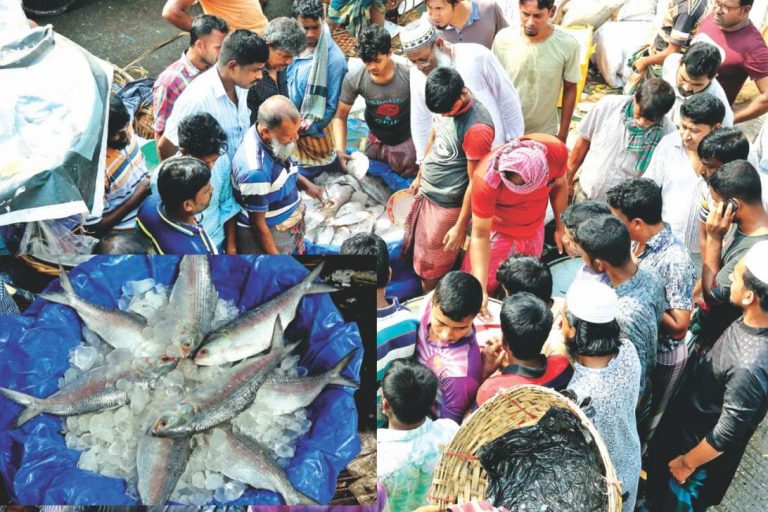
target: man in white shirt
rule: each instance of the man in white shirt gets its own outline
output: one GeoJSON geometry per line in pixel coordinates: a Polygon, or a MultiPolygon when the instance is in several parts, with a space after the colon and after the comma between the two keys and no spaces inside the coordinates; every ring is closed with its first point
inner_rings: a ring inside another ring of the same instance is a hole
{"type": "Polygon", "coordinates": [[[680,107],[687,100],[699,94],[711,94],[720,100],[725,106],[725,116],[722,124],[726,127],[732,127],[734,116],[725,92],[715,77],[722,61],[722,57],[716,46],[707,43],[701,42],[692,45],[685,54],[675,53],[665,59],[662,70],[662,78],[671,85],[675,93],[676,101],[674,106],[667,116],[676,126],[680,126],[680,107]]]}
{"type": "Polygon", "coordinates": [[[472,43],[462,43],[452,44],[439,37],[433,26],[424,19],[419,19],[406,26],[400,33],[400,40],[405,56],[415,65],[410,71],[411,109],[411,128],[418,163],[424,158],[427,142],[432,129],[432,114],[427,107],[425,97],[426,76],[434,69],[440,67],[450,67],[459,72],[466,86],[486,108],[493,119],[495,130],[494,147],[520,136],[524,134],[524,122],[519,96],[497,59],[490,50],[481,45],[472,43]]]}
{"type": "Polygon", "coordinates": [[[702,139],[712,131],[721,127],[725,112],[725,105],[714,96],[709,94],[698,94],[683,103],[680,109],[681,118],[679,130],[666,135],[658,144],[644,177],[651,179],[661,187],[662,197],[662,217],[670,226],[673,234],[685,244],[692,256],[696,268],[700,270],[699,222],[698,217],[700,200],[707,186],[701,175],[701,165],[697,153],[698,146],[702,139]]]}

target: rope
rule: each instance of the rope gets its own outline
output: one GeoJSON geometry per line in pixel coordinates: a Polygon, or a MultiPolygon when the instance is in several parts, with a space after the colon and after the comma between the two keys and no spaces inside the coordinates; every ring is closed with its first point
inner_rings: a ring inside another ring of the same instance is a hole
{"type": "Polygon", "coordinates": [[[187,32],[180,32],[168,40],[167,40],[144,52],[132,61],[123,67],[123,69],[127,69],[136,64],[143,59],[158,50],[180,38],[184,36],[188,36],[190,34],[187,32]]]}

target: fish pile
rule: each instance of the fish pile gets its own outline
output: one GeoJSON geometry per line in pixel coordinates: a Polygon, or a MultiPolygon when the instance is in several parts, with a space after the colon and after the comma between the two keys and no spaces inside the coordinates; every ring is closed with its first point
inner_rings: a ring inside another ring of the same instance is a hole
{"type": "Polygon", "coordinates": [[[358,233],[374,233],[382,237],[385,241],[390,242],[402,240],[404,232],[403,228],[392,223],[387,215],[386,208],[391,192],[381,179],[368,175],[359,180],[349,174],[325,172],[313,179],[314,183],[325,188],[327,199],[321,202],[301,193],[306,207],[305,221],[306,225],[305,239],[316,244],[339,246],[349,237],[358,233]]]}
{"type": "Polygon", "coordinates": [[[333,292],[336,288],[314,282],[322,270],[322,262],[298,284],[241,315],[234,303],[220,299],[211,277],[210,264],[206,256],[183,256],[178,276],[170,290],[150,279],[124,285],[119,309],[104,308],[78,296],[63,269],[59,280],[63,291],[41,294],[44,299],[72,307],[83,322],[84,343],[70,353],[71,366],[59,382],[59,391],[44,399],[1,387],[0,394],[26,407],[17,420],[18,427],[41,413],[64,417],[66,447],[82,451],[77,467],[126,480],[128,493],[146,505],[163,505],[169,501],[189,505],[230,502],[240,497],[248,486],[280,493],[287,504],[315,504],[314,500],[293,487],[284,469],[295,454],[296,441],[309,431],[311,425],[306,410],[328,385],[358,387],[355,382],[341,374],[356,353],[351,351],[326,372],[311,376],[298,365],[299,355],[289,355],[302,342],[285,340],[283,327],[294,321],[300,301],[305,295],[333,292]]]}

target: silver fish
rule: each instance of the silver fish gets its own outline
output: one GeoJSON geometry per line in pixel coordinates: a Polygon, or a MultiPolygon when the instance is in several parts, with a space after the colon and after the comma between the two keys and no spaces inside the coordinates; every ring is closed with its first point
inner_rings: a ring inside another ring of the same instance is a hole
{"type": "Polygon", "coordinates": [[[373,198],[377,203],[386,205],[392,193],[388,187],[384,183],[381,179],[368,175],[366,175],[360,182],[361,185],[364,192],[373,198]]]}
{"type": "Polygon", "coordinates": [[[347,214],[364,210],[366,209],[364,205],[360,202],[350,201],[341,207],[336,214],[337,218],[342,217],[347,214]]]}
{"type": "Polygon", "coordinates": [[[326,244],[324,245],[330,244],[333,239],[335,233],[335,229],[330,226],[324,226],[318,233],[316,239],[316,244],[326,244]]]}
{"type": "Polygon", "coordinates": [[[315,376],[305,377],[270,376],[260,389],[255,400],[255,404],[270,402],[268,406],[278,414],[288,414],[298,409],[308,407],[323,390],[328,385],[335,385],[355,388],[359,387],[357,383],[351,379],[341,376],[341,373],[354,356],[355,351],[343,357],[333,368],[326,372],[315,376]]]}
{"type": "Polygon", "coordinates": [[[367,234],[373,232],[374,222],[374,218],[370,217],[356,224],[349,226],[351,235],[361,233],[365,233],[367,234]]]}
{"type": "Polygon", "coordinates": [[[329,285],[312,283],[322,270],[322,262],[299,283],[265,303],[260,305],[209,334],[204,340],[202,348],[195,355],[195,363],[206,366],[238,361],[259,353],[267,348],[277,317],[281,319],[282,325],[286,326],[294,319],[300,301],[305,295],[332,292],[337,290],[329,285]]]}
{"type": "Polygon", "coordinates": [[[282,324],[279,317],[275,320],[270,350],[268,354],[243,361],[225,371],[223,375],[214,382],[199,386],[182,397],[178,403],[162,411],[152,423],[151,431],[153,435],[161,437],[183,437],[207,430],[232,419],[248,407],[254,400],[258,390],[269,374],[300,342],[284,345],[282,324]]]}
{"type": "Polygon", "coordinates": [[[26,407],[17,420],[16,426],[18,427],[40,414],[44,413],[60,416],[73,416],[122,406],[128,402],[127,392],[116,389],[116,383],[120,380],[135,382],[145,382],[161,376],[173,369],[179,361],[176,357],[164,355],[157,357],[140,359],[117,365],[103,365],[91,370],[47,398],[39,398],[6,388],[0,388],[0,394],[26,407]]]}
{"type": "Polygon", "coordinates": [[[351,236],[351,232],[349,228],[345,226],[342,226],[337,229],[332,240],[331,240],[330,244],[334,246],[339,246],[346,240],[351,236]]]}
{"type": "Polygon", "coordinates": [[[39,295],[49,301],[65,305],[74,309],[89,329],[93,331],[114,348],[130,348],[145,341],[141,331],[147,327],[147,321],[138,315],[97,305],[78,296],[75,292],[71,282],[63,268],[60,271],[60,282],[63,292],[50,292],[39,295]]]}
{"type": "Polygon", "coordinates": [[[371,212],[367,211],[355,211],[339,217],[338,217],[331,222],[330,225],[335,227],[340,226],[348,226],[359,223],[368,219],[371,218],[371,212]]]}
{"type": "Polygon", "coordinates": [[[214,465],[218,471],[230,478],[243,482],[254,488],[270,490],[281,494],[287,505],[303,504],[310,505],[318,505],[315,501],[295,489],[283,469],[279,467],[271,455],[265,447],[254,440],[242,434],[217,429],[210,436],[220,443],[221,456],[215,460],[214,465]],[[223,437],[220,432],[224,433],[223,437]]]}
{"type": "Polygon", "coordinates": [[[179,273],[171,292],[168,305],[169,311],[173,312],[175,322],[172,332],[172,340],[181,345],[183,357],[187,357],[197,349],[205,336],[210,331],[216,309],[218,295],[212,280],[210,264],[208,258],[203,255],[187,255],[182,258],[179,267],[179,273]]]}
{"type": "Polygon", "coordinates": [[[150,425],[145,425],[138,441],[136,465],[138,476],[137,488],[143,505],[163,505],[168,502],[179,480],[185,469],[191,453],[190,438],[162,438],[151,435],[149,431],[150,425]]]}

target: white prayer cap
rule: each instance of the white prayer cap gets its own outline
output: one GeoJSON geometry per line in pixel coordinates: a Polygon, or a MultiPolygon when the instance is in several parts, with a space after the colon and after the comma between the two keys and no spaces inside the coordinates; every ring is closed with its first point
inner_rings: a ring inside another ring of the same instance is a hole
{"type": "Polygon", "coordinates": [[[579,280],[570,287],[566,296],[566,302],[568,311],[581,320],[593,323],[608,323],[616,318],[618,307],[618,298],[615,291],[607,285],[593,280],[579,280]]]}
{"type": "Polygon", "coordinates": [[[437,32],[430,22],[424,18],[420,18],[405,26],[401,31],[399,35],[403,52],[409,52],[432,44],[437,40],[438,36],[437,32]]]}
{"type": "Polygon", "coordinates": [[[768,284],[768,241],[762,241],[757,243],[749,249],[744,258],[744,262],[747,269],[759,280],[764,283],[768,284]]]}

